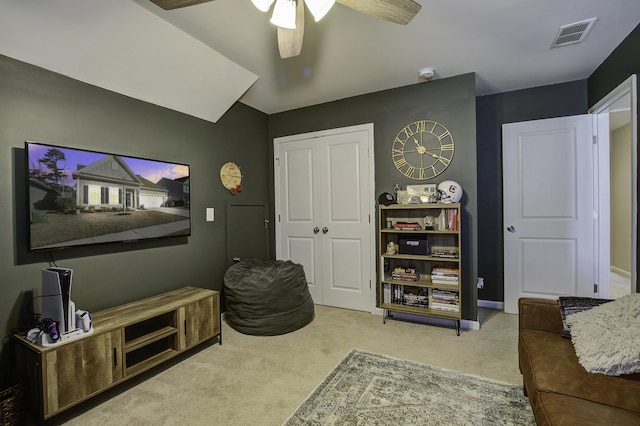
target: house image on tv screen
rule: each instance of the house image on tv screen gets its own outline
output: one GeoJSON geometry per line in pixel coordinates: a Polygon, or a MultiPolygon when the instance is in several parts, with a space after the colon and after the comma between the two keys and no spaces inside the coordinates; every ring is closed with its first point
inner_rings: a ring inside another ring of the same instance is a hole
{"type": "Polygon", "coordinates": [[[84,206],[104,207],[108,208],[122,206],[126,209],[155,208],[165,206],[169,198],[168,190],[134,173],[119,156],[109,155],[88,166],[78,165],[78,170],[72,173],[73,179],[77,181],[76,192],[76,204],[84,206]]]}

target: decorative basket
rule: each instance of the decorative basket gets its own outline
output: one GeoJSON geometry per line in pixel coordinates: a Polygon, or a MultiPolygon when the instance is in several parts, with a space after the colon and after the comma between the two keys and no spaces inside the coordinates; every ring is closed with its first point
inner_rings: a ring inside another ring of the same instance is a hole
{"type": "Polygon", "coordinates": [[[2,373],[2,385],[0,393],[0,425],[21,425],[24,417],[24,387],[16,371],[8,370],[2,373]]]}

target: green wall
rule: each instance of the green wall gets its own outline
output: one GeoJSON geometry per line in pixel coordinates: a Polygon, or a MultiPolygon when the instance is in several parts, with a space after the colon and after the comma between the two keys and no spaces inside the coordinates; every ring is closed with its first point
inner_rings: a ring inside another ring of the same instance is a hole
{"type": "MultiPolygon", "coordinates": [[[[452,134],[456,145],[453,161],[444,173],[429,181],[437,183],[449,179],[457,181],[463,188],[465,194],[462,201],[464,209],[463,268],[463,286],[462,318],[473,320],[477,318],[477,293],[476,289],[477,265],[477,241],[476,148],[476,137],[475,74],[466,74],[460,76],[397,88],[285,112],[269,116],[269,141],[277,137],[374,122],[375,193],[393,192],[394,184],[406,185],[419,183],[404,176],[394,167],[391,156],[391,145],[399,130],[411,122],[422,119],[438,121],[447,127],[452,134]]],[[[270,149],[273,153],[273,145],[271,141],[270,149]]]]}
{"type": "Polygon", "coordinates": [[[192,233],[191,237],[147,242],[69,249],[51,254],[57,265],[74,269],[72,296],[79,308],[95,311],[187,285],[221,289],[223,275],[227,267],[225,214],[227,200],[241,198],[268,201],[268,169],[267,116],[238,102],[215,124],[92,86],[0,55],[0,159],[0,191],[5,194],[4,208],[0,209],[0,269],[2,292],[0,299],[0,332],[7,337],[13,328],[25,326],[26,306],[34,290],[39,294],[41,283],[41,268],[50,266],[47,253],[28,253],[25,248],[26,230],[24,187],[24,141],[29,140],[114,153],[191,164],[192,233]],[[244,191],[233,198],[220,183],[219,172],[221,165],[228,161],[235,161],[243,170],[244,191]],[[205,222],[205,207],[215,207],[215,222],[205,222]]]}

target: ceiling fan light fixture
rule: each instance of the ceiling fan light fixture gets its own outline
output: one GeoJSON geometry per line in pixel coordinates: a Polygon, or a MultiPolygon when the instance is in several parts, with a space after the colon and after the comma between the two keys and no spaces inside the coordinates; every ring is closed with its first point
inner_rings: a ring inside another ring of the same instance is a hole
{"type": "Polygon", "coordinates": [[[276,2],[270,22],[275,25],[282,28],[291,29],[296,29],[296,2],[293,0],[276,0],[276,2]]]}
{"type": "Polygon", "coordinates": [[[320,21],[332,7],[336,0],[304,0],[306,5],[313,16],[316,22],[320,21]]]}
{"type": "Polygon", "coordinates": [[[255,7],[262,12],[268,12],[268,11],[275,0],[251,0],[255,7]]]}

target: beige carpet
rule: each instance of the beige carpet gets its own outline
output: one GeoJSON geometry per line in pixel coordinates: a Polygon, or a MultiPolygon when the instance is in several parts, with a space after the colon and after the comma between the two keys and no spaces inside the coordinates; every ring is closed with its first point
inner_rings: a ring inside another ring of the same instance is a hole
{"type": "Polygon", "coordinates": [[[282,336],[268,337],[247,336],[236,332],[223,324],[223,345],[210,345],[173,365],[144,375],[144,380],[135,379],[107,392],[107,398],[100,396],[56,419],[55,423],[84,426],[101,425],[280,425],[351,349],[355,348],[471,374],[513,384],[521,384],[517,358],[517,316],[481,308],[481,330],[464,331],[457,337],[454,329],[392,320],[383,325],[382,317],[365,313],[321,306],[316,306],[316,319],[303,329],[282,336]]]}

